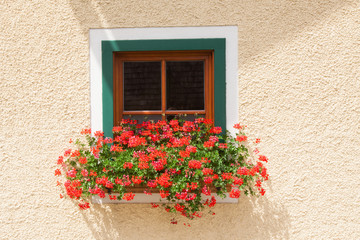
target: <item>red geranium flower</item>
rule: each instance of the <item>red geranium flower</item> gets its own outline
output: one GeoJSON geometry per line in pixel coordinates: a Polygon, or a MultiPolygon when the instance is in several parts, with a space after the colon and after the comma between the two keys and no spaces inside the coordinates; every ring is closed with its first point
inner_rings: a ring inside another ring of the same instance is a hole
{"type": "Polygon", "coordinates": [[[236,125],[235,123],[233,127],[236,129],[243,129],[244,126],[243,126],[238,123],[236,123],[236,125]]]}
{"type": "Polygon", "coordinates": [[[219,143],[219,148],[224,149],[228,148],[227,145],[227,143],[219,143]]]}
{"type": "Polygon", "coordinates": [[[63,156],[59,156],[58,161],[57,159],[57,164],[60,165],[64,163],[63,159],[65,158],[63,156]]]}
{"type": "Polygon", "coordinates": [[[259,155],[259,160],[264,162],[268,162],[268,158],[267,157],[263,155],[259,155]]]}
{"type": "Polygon", "coordinates": [[[202,171],[203,175],[212,175],[213,173],[213,169],[208,168],[204,168],[202,171]]]}
{"type": "Polygon", "coordinates": [[[133,199],[135,195],[135,193],[134,195],[131,191],[130,193],[125,193],[123,197],[124,200],[129,201],[133,200],[133,199]]]}
{"type": "Polygon", "coordinates": [[[156,208],[160,206],[157,204],[151,203],[152,207],[152,208],[156,208]]]}
{"type": "Polygon", "coordinates": [[[115,195],[109,195],[109,199],[112,200],[116,200],[117,198],[117,196],[115,195]]]}
{"type": "Polygon", "coordinates": [[[232,178],[232,173],[224,173],[221,175],[224,180],[228,180],[232,178]]]}
{"type": "Polygon", "coordinates": [[[127,169],[132,169],[133,165],[133,163],[129,162],[125,162],[123,166],[124,169],[129,168],[127,169]]]}
{"type": "Polygon", "coordinates": [[[236,188],[233,188],[230,193],[230,197],[233,198],[239,198],[240,196],[240,190],[236,188]]]}
{"type": "Polygon", "coordinates": [[[160,194],[161,198],[167,198],[165,197],[169,196],[169,191],[166,191],[160,190],[160,194]]]}
{"type": "Polygon", "coordinates": [[[87,162],[87,161],[86,157],[80,157],[79,159],[79,163],[84,164],[88,163],[87,162]]]}
{"type": "Polygon", "coordinates": [[[86,203],[80,203],[78,204],[81,210],[84,210],[90,208],[89,203],[85,202],[86,203]]]}
{"type": "Polygon", "coordinates": [[[202,165],[201,161],[195,160],[190,160],[188,164],[189,168],[196,169],[198,169],[202,167],[202,165]]]}
{"type": "Polygon", "coordinates": [[[222,128],[220,127],[214,127],[208,132],[216,134],[220,134],[222,132],[222,128]]]}
{"type": "Polygon", "coordinates": [[[197,152],[197,148],[194,146],[189,145],[189,146],[186,147],[186,151],[188,152],[195,153],[197,152]]]}
{"type": "Polygon", "coordinates": [[[61,175],[61,170],[60,169],[56,169],[55,172],[55,176],[57,176],[61,175]]]}
{"type": "Polygon", "coordinates": [[[100,131],[96,131],[94,135],[96,137],[103,137],[104,136],[104,132],[100,131]]]}
{"type": "Polygon", "coordinates": [[[86,134],[91,134],[91,129],[82,129],[81,134],[85,135],[86,134]]]}
{"type": "Polygon", "coordinates": [[[243,142],[247,140],[247,136],[243,135],[238,136],[236,137],[236,141],[241,142],[243,142]]]}
{"type": "Polygon", "coordinates": [[[141,184],[143,182],[142,177],[143,176],[132,176],[132,182],[135,184],[141,184]]]}

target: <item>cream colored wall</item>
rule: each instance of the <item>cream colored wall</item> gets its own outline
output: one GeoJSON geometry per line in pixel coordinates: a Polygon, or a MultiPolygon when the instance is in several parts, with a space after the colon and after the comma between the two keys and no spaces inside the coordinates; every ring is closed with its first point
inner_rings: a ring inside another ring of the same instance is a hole
{"type": "Polygon", "coordinates": [[[0,188],[0,239],[360,239],[360,160],[360,3],[356,0],[273,1],[237,0],[212,1],[188,0],[168,1],[100,0],[96,1],[68,0],[49,1],[31,0],[0,0],[0,101],[0,188]],[[241,197],[239,204],[216,206],[216,215],[192,222],[192,228],[169,224],[169,215],[146,205],[126,205],[96,206],[90,211],[82,212],[69,200],[59,199],[53,174],[55,161],[69,138],[75,136],[81,128],[90,125],[89,55],[88,28],[180,26],[209,26],[237,25],[239,30],[239,120],[249,126],[249,131],[262,139],[260,147],[270,160],[268,165],[270,177],[265,198],[257,199],[241,197]]]}

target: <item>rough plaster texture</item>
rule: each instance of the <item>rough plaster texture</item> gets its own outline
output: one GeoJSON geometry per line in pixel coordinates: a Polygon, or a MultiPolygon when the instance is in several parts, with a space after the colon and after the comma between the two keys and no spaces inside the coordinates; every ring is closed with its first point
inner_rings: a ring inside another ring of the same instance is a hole
{"type": "Polygon", "coordinates": [[[360,173],[360,129],[360,3],[356,0],[273,1],[237,0],[210,1],[190,0],[168,1],[103,0],[99,1],[67,0],[16,0],[12,1],[0,0],[0,17],[0,102],[0,185],[1,189],[0,208],[0,239],[297,239],[360,239],[360,173]],[[237,25],[239,30],[239,105],[240,121],[248,125],[250,133],[262,138],[261,151],[271,159],[268,165],[271,178],[267,186],[268,192],[265,198],[257,199],[241,197],[238,204],[217,206],[215,210],[217,214],[192,223],[192,228],[169,224],[169,215],[145,205],[114,205],[94,206],[91,211],[81,213],[71,201],[59,199],[53,175],[55,160],[64,148],[66,140],[76,135],[81,128],[90,125],[89,64],[88,28],[188,26],[206,26],[210,25],[237,25]]]}

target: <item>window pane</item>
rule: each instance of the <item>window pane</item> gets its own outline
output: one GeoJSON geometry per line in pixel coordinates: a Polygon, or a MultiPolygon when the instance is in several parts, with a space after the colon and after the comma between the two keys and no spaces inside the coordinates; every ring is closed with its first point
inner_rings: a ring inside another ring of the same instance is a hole
{"type": "Polygon", "coordinates": [[[139,122],[137,123],[142,123],[144,121],[148,121],[153,120],[155,122],[159,121],[157,120],[162,120],[162,116],[160,115],[125,115],[124,114],[123,119],[127,119],[136,120],[139,122]]]}
{"type": "Polygon", "coordinates": [[[167,110],[204,110],[204,61],[170,61],[166,63],[166,90],[167,110]]]}
{"type": "Polygon", "coordinates": [[[161,110],[161,62],[124,62],[124,110],[161,110]]]}

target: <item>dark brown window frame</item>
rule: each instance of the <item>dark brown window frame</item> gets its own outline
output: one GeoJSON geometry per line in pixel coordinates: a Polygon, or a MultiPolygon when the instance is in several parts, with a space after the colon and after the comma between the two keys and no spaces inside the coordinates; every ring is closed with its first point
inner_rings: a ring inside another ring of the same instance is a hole
{"type": "Polygon", "coordinates": [[[148,51],[126,52],[113,52],[113,91],[114,121],[114,125],[119,125],[124,115],[162,115],[162,120],[166,120],[166,115],[183,114],[200,114],[205,115],[205,118],[214,120],[214,51],[210,50],[200,50],[196,51],[148,51]],[[166,110],[166,70],[165,61],[185,61],[187,60],[203,60],[205,64],[204,67],[204,77],[205,83],[204,88],[205,98],[204,100],[205,110],[166,110]],[[145,111],[124,111],[123,98],[123,63],[126,61],[161,61],[161,92],[162,98],[161,111],[157,110],[145,111]]]}

